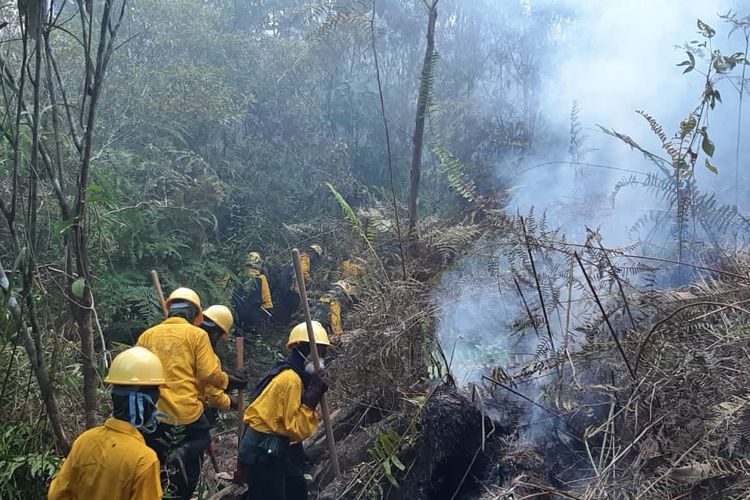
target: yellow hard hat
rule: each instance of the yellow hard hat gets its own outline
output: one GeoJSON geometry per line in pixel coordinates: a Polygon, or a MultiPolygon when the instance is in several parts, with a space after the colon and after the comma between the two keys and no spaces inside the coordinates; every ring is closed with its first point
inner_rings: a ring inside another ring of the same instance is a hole
{"type": "Polygon", "coordinates": [[[227,336],[233,325],[233,316],[229,308],[223,305],[212,305],[203,312],[204,320],[208,320],[214,323],[221,328],[225,336],[227,336]]]}
{"type": "MultiPolygon", "coordinates": [[[[288,341],[286,345],[287,349],[290,349],[297,344],[305,342],[309,342],[309,338],[307,330],[307,326],[306,322],[302,322],[293,328],[290,333],[288,341]]],[[[313,332],[316,344],[327,346],[331,346],[326,329],[324,328],[322,324],[317,321],[312,321],[313,332]]]]}
{"type": "Polygon", "coordinates": [[[312,249],[318,256],[322,256],[323,252],[323,250],[321,246],[317,244],[312,244],[311,246],[310,244],[310,249],[312,249]]]}
{"type": "Polygon", "coordinates": [[[126,350],[117,355],[112,362],[104,382],[112,385],[135,386],[160,386],[166,383],[164,377],[162,364],[158,356],[147,349],[143,347],[137,346],[126,350]]]}
{"type": "Polygon", "coordinates": [[[260,253],[253,251],[248,254],[246,260],[246,264],[251,265],[256,265],[260,263],[262,259],[260,253]]]}
{"type": "Polygon", "coordinates": [[[349,282],[345,280],[341,280],[334,283],[334,286],[337,286],[341,288],[347,296],[353,295],[354,289],[353,285],[349,282]]]}
{"type": "Polygon", "coordinates": [[[196,292],[189,288],[181,287],[173,291],[170,295],[165,304],[168,310],[171,303],[178,300],[188,302],[194,305],[197,309],[198,313],[194,321],[194,325],[198,325],[203,321],[203,316],[200,298],[196,292]]]}

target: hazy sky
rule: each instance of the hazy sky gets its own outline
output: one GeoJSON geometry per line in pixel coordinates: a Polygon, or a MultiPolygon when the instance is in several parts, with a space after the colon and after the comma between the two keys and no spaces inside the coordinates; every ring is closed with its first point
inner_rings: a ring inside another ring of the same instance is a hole
{"type": "MultiPolygon", "coordinates": [[[[685,76],[676,64],[687,58],[680,45],[699,38],[695,22],[700,18],[719,32],[713,41],[715,47],[729,53],[744,49],[744,40],[739,32],[727,40],[730,27],[717,17],[736,6],[737,2],[728,0],[700,1],[695,0],[561,1],[544,0],[531,3],[563,5],[574,11],[574,20],[563,28],[550,66],[545,69],[540,99],[542,120],[560,134],[559,148],[545,146],[529,159],[526,166],[552,161],[570,160],[566,145],[572,102],[577,101],[580,107],[580,120],[588,137],[586,148],[594,150],[585,157],[586,161],[642,171],[654,171],[654,167],[624,144],[598,131],[597,124],[628,134],[642,145],[659,151],[658,142],[643,119],[634,110],[643,110],[656,117],[670,137],[677,129],[680,123],[698,104],[704,81],[697,71],[685,76]]],[[[714,162],[719,169],[719,176],[707,172],[700,159],[697,177],[703,189],[717,191],[726,201],[735,200],[729,191],[734,185],[737,124],[737,92],[725,81],[719,88],[724,101],[711,115],[709,132],[716,145],[714,162]]],[[[536,170],[518,181],[516,202],[523,210],[531,205],[548,208],[570,199],[573,186],[572,169],[564,166],[536,170]]],[[[633,222],[637,211],[643,208],[643,192],[625,190],[619,198],[615,224],[609,224],[610,233],[621,231],[633,222]]],[[[629,174],[586,169],[587,190],[608,194],[616,182],[629,174]]],[[[750,158],[750,138],[742,145],[741,166],[750,158]]],[[[743,131],[750,127],[750,107],[746,101],[743,112],[743,131]]],[[[745,8],[740,14],[750,14],[750,1],[745,8]]],[[[749,189],[745,186],[739,191],[747,196],[749,189]]],[[[623,242],[627,235],[621,234],[616,239],[623,242]]],[[[600,221],[587,219],[589,226],[600,221]]]]}

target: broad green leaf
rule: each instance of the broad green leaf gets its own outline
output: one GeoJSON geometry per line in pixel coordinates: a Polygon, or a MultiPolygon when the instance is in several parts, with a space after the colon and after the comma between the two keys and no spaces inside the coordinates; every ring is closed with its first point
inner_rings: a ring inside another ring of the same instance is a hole
{"type": "Polygon", "coordinates": [[[74,281],[71,286],[71,293],[78,298],[82,298],[84,293],[85,285],[85,279],[82,277],[74,281]]]}
{"type": "Polygon", "coordinates": [[[695,115],[690,115],[687,119],[683,120],[680,124],[680,137],[683,139],[694,130],[697,124],[697,120],[695,115]]]}
{"type": "Polygon", "coordinates": [[[360,222],[356,215],[350,206],[345,200],[342,195],[338,192],[330,182],[325,182],[326,185],[332,193],[338,202],[344,214],[349,221],[355,226],[361,226],[360,222]]]}
{"type": "Polygon", "coordinates": [[[391,464],[390,460],[383,461],[384,474],[393,487],[399,488],[398,483],[392,473],[391,464]]]}
{"type": "Polygon", "coordinates": [[[718,170],[707,158],[705,161],[705,165],[708,170],[715,174],[718,174],[718,170]]]}
{"type": "Polygon", "coordinates": [[[68,219],[64,219],[59,221],[58,221],[53,224],[53,231],[61,235],[69,231],[73,224],[73,221],[68,219]]]}
{"type": "Polygon", "coordinates": [[[706,133],[704,133],[702,142],[701,146],[704,152],[710,157],[712,157],[715,151],[715,146],[713,142],[711,141],[706,133]]]}

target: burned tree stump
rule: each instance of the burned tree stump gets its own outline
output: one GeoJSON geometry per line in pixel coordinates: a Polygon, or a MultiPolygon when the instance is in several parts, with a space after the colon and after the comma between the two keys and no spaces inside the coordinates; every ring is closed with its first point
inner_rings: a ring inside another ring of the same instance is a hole
{"type": "Polygon", "coordinates": [[[399,495],[407,498],[450,499],[457,490],[470,491],[476,486],[468,471],[485,468],[487,461],[486,456],[481,453],[482,439],[482,416],[480,411],[454,387],[448,386],[438,387],[424,407],[420,424],[421,434],[414,451],[416,460],[412,469],[402,482],[399,495]]]}

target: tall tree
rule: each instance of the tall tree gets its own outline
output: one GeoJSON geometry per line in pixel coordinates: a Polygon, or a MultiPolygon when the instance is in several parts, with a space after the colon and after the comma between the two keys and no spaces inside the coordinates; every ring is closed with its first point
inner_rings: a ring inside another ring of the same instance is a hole
{"type": "Polygon", "coordinates": [[[437,17],[437,5],[439,0],[434,0],[430,3],[423,1],[428,10],[427,40],[420,81],[414,132],[412,142],[413,143],[410,180],[409,213],[409,238],[413,248],[418,239],[417,228],[419,216],[418,211],[419,183],[420,184],[424,135],[425,121],[431,93],[435,58],[435,28],[437,17]]]}
{"type": "Polygon", "coordinates": [[[92,2],[77,0],[78,14],[82,34],[75,44],[60,38],[63,47],[79,47],[83,67],[77,100],[71,101],[61,71],[57,64],[50,35],[69,36],[69,31],[58,29],[57,21],[64,9],[38,2],[19,2],[19,26],[23,50],[20,68],[16,77],[5,60],[1,61],[3,69],[3,87],[6,91],[6,104],[13,100],[17,110],[12,134],[4,133],[13,150],[13,180],[10,205],[2,208],[23,272],[19,273],[26,306],[25,321],[19,324],[20,334],[32,364],[60,450],[67,449],[67,441],[60,423],[50,375],[41,341],[42,330],[35,312],[34,287],[38,280],[37,271],[38,240],[37,213],[46,201],[40,198],[40,183],[46,180],[58,203],[59,211],[57,225],[65,235],[64,269],[67,285],[66,298],[75,319],[80,337],[84,408],[86,427],[97,425],[97,358],[94,343],[94,303],[91,288],[91,266],[88,253],[87,202],[97,109],[109,60],[115,49],[114,40],[124,17],[126,0],[106,0],[95,7],[92,2]],[[27,146],[30,151],[28,158],[28,182],[24,188],[19,181],[26,155],[22,154],[27,146]],[[19,229],[15,214],[23,198],[26,202],[24,225],[19,229]],[[64,109],[68,120],[68,131],[64,138],[58,119],[59,108],[64,109]],[[62,152],[63,142],[74,145],[74,158],[65,158],[62,152]],[[69,194],[65,191],[65,177],[75,180],[75,191],[69,194]],[[42,120],[42,109],[52,107],[53,120],[42,120]],[[21,132],[25,127],[32,131],[29,145],[21,132]],[[52,154],[45,140],[51,136],[54,143],[52,154]],[[28,85],[32,86],[30,95],[23,90],[28,85]],[[71,110],[80,111],[76,121],[71,110]],[[59,95],[63,102],[56,102],[59,95]]]}

